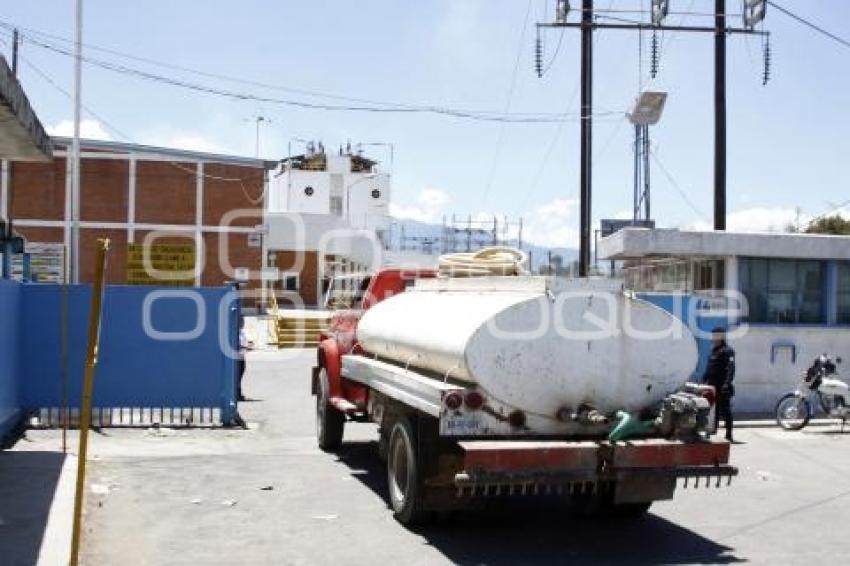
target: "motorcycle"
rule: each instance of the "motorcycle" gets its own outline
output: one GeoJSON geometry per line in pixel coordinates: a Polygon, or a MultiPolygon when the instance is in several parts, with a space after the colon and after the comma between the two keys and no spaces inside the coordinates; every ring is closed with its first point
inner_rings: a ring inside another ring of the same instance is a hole
{"type": "Polygon", "coordinates": [[[835,377],[838,365],[843,361],[840,357],[833,359],[824,354],[815,359],[814,363],[803,373],[803,379],[794,392],[784,395],[776,405],[776,421],[785,430],[799,430],[805,427],[814,414],[813,405],[814,399],[828,417],[842,419],[842,433],[845,422],[850,416],[850,386],[844,381],[835,377]]]}

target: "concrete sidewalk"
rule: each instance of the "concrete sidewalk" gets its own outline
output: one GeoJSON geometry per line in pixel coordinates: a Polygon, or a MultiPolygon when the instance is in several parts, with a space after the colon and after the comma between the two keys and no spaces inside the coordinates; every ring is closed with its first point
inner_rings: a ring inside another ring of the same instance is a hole
{"type": "Polygon", "coordinates": [[[0,560],[3,564],[27,566],[35,564],[48,566],[66,564],[70,555],[75,476],[78,459],[73,455],[65,455],[60,451],[45,451],[25,440],[20,440],[13,449],[0,452],[0,544],[0,560]]]}

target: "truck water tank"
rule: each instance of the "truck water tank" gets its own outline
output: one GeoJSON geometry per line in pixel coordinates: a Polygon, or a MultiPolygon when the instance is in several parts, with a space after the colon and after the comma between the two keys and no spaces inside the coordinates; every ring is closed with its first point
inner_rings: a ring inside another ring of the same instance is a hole
{"type": "Polygon", "coordinates": [[[552,281],[538,277],[490,277],[486,278],[421,280],[410,290],[379,303],[365,313],[357,326],[357,340],[368,353],[411,367],[435,372],[435,377],[477,384],[489,397],[525,411],[550,416],[565,408],[573,410],[586,405],[608,414],[618,410],[637,411],[653,405],[686,382],[697,366],[697,349],[693,335],[681,321],[660,308],[610,287],[604,288],[586,280],[557,287],[552,281]]]}

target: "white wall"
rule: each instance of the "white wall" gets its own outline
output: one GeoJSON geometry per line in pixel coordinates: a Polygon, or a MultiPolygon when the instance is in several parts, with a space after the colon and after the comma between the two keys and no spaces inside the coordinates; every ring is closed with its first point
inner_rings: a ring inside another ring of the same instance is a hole
{"type": "Polygon", "coordinates": [[[280,212],[266,214],[266,222],[270,230],[265,239],[267,250],[293,250],[316,251],[326,254],[342,255],[363,265],[372,265],[376,268],[383,264],[383,250],[374,233],[367,230],[351,229],[342,218],[327,214],[319,214],[280,212]]]}
{"type": "MultiPolygon", "coordinates": [[[[788,392],[793,391],[802,374],[818,355],[825,353],[841,356],[850,363],[850,328],[790,326],[785,327],[769,326],[750,326],[744,336],[729,341],[736,353],[736,365],[734,410],[742,412],[764,412],[772,414],[780,397],[788,392]],[[790,343],[796,346],[796,363],[792,363],[791,352],[787,347],[778,349],[773,363],[771,363],[771,349],[775,343],[790,343]]],[[[850,378],[850,367],[842,364],[839,368],[839,375],[845,379],[850,378]]]]}
{"type": "Polygon", "coordinates": [[[291,211],[318,214],[327,214],[331,211],[329,207],[330,187],[330,176],[327,172],[319,171],[313,171],[294,170],[285,172],[278,176],[279,171],[274,173],[270,184],[271,196],[269,210],[273,212],[291,211]],[[308,186],[313,188],[313,196],[307,196],[305,190],[308,186]]]}
{"type": "Polygon", "coordinates": [[[350,210],[348,216],[353,227],[374,230],[387,230],[389,226],[389,205],[391,196],[390,177],[385,174],[378,174],[375,178],[359,180],[353,176],[349,177],[357,184],[350,185],[350,210]],[[373,189],[380,193],[378,199],[372,196],[373,189]]]}

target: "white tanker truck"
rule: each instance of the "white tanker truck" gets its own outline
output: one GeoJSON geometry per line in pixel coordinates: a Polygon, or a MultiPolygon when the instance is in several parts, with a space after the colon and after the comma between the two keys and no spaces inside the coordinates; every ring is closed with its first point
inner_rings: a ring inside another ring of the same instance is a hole
{"type": "Polygon", "coordinates": [[[719,486],[738,473],[729,463],[729,443],[707,439],[713,422],[714,388],[686,383],[697,364],[697,346],[688,328],[664,310],[628,295],[610,283],[581,280],[558,283],[545,277],[505,277],[438,278],[431,272],[384,269],[371,277],[359,309],[339,314],[321,340],[313,377],[319,446],[330,451],[341,445],[345,421],[373,421],[379,425],[381,457],[386,458],[390,503],[397,519],[406,524],[421,521],[430,511],[463,508],[486,496],[557,496],[586,512],[641,515],[654,500],[671,499],[678,482],[719,486]]]}

